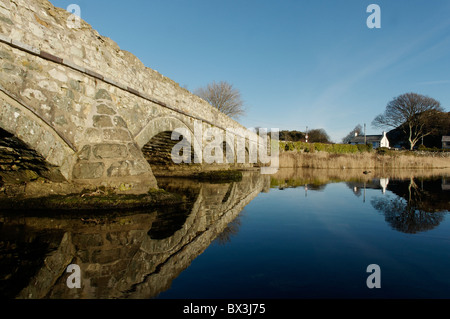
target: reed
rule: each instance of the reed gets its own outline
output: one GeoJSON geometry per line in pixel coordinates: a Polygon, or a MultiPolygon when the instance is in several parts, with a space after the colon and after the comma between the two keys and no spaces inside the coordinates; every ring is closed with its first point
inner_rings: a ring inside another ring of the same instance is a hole
{"type": "Polygon", "coordinates": [[[450,156],[413,155],[391,152],[388,154],[381,154],[378,152],[348,153],[342,154],[323,152],[310,153],[294,151],[285,151],[280,153],[279,158],[279,164],[280,168],[303,168],[326,169],[419,169],[447,168],[450,167],[450,156]]]}

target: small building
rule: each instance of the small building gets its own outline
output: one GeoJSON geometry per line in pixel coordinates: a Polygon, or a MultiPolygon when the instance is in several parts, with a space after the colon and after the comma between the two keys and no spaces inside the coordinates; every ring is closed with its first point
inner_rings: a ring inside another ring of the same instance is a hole
{"type": "Polygon", "coordinates": [[[373,148],[376,149],[380,147],[384,147],[389,148],[389,141],[386,135],[386,131],[385,133],[384,131],[382,135],[358,135],[356,132],[354,137],[349,141],[349,144],[355,145],[362,144],[372,144],[373,148]]]}
{"type": "Polygon", "coordinates": [[[442,136],[442,149],[450,149],[450,136],[442,136]]]}

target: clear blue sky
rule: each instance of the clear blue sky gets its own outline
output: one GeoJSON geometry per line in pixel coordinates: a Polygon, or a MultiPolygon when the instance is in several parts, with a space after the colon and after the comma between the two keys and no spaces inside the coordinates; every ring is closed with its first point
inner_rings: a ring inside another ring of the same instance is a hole
{"type": "Polygon", "coordinates": [[[414,92],[430,96],[440,101],[446,111],[450,111],[450,1],[446,0],[370,0],[278,0],[129,0],[125,1],[107,0],[50,0],[56,6],[65,8],[73,2],[81,7],[81,17],[95,28],[100,34],[111,38],[123,49],[135,54],[145,65],[156,70],[192,91],[213,81],[227,81],[240,90],[247,109],[247,115],[239,120],[244,126],[298,130],[324,128],[336,143],[358,124],[367,124],[367,134],[382,133],[370,125],[375,116],[383,112],[387,103],[400,94],[414,92]],[[366,24],[367,16],[366,8],[373,2],[381,7],[381,29],[369,29],[366,24]]]}

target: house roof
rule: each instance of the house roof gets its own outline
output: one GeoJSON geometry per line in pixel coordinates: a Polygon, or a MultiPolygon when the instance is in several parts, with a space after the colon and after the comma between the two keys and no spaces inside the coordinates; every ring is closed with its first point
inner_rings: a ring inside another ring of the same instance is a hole
{"type": "Polygon", "coordinates": [[[450,136],[442,136],[442,142],[450,142],[450,136]]]}
{"type": "Polygon", "coordinates": [[[363,143],[366,141],[367,143],[380,142],[383,137],[383,135],[366,135],[366,137],[363,136],[365,135],[359,135],[361,136],[352,137],[354,138],[350,139],[350,143],[363,143]]]}

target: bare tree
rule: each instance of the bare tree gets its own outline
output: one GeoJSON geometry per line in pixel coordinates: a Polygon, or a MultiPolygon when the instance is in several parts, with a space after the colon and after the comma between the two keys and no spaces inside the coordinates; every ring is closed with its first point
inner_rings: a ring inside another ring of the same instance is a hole
{"type": "Polygon", "coordinates": [[[233,88],[233,86],[226,82],[222,81],[218,83],[214,82],[207,85],[206,87],[197,89],[194,93],[198,96],[210,103],[214,107],[215,107],[220,111],[225,114],[235,119],[237,119],[245,114],[243,103],[240,92],[238,89],[233,88]]]}
{"type": "Polygon", "coordinates": [[[430,97],[414,93],[406,93],[395,98],[387,104],[385,112],[377,116],[372,122],[372,126],[377,127],[384,127],[401,128],[404,133],[408,136],[408,140],[411,151],[417,142],[422,138],[432,133],[429,123],[435,113],[443,110],[438,101],[430,97]]]}
{"type": "Polygon", "coordinates": [[[342,140],[343,143],[345,144],[349,143],[351,139],[357,135],[361,135],[363,132],[363,126],[362,128],[361,124],[358,124],[354,129],[347,134],[342,140]]]}

